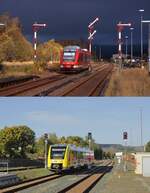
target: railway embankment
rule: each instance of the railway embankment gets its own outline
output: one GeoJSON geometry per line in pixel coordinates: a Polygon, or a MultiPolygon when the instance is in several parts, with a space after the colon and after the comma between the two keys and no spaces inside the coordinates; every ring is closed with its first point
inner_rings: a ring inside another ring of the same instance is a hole
{"type": "Polygon", "coordinates": [[[125,69],[120,71],[120,72],[116,70],[113,74],[110,81],[106,91],[105,94],[105,96],[149,96],[150,94],[150,78],[146,69],[134,68],[132,69],[125,69]]]}

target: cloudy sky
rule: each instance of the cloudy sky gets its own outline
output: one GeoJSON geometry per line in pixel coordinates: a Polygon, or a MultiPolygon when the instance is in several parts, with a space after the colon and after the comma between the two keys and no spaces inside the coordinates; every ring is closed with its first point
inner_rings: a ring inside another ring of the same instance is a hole
{"type": "Polygon", "coordinates": [[[82,137],[86,136],[88,132],[92,132],[94,140],[99,143],[116,143],[123,144],[122,135],[123,131],[127,131],[129,134],[129,145],[140,145],[140,108],[144,109],[143,110],[143,139],[144,143],[150,141],[150,123],[149,119],[150,111],[150,98],[117,98],[119,97],[113,98],[77,98],[63,98],[58,97],[42,98],[34,98],[30,97],[26,98],[22,97],[18,98],[6,98],[0,97],[0,128],[7,126],[18,125],[23,124],[27,125],[32,128],[35,132],[37,137],[42,135],[45,133],[55,133],[59,136],[77,135],[82,137]]]}
{"type": "MultiPolygon", "coordinates": [[[[99,44],[116,44],[117,40],[116,28],[116,24],[120,21],[125,22],[132,22],[135,28],[135,32],[134,39],[135,43],[140,43],[140,16],[137,9],[144,8],[145,10],[144,16],[146,19],[150,19],[149,6],[150,8],[150,1],[148,0],[90,0],[0,0],[0,13],[9,12],[13,16],[19,17],[22,23],[24,28],[24,32],[28,37],[32,37],[32,30],[31,26],[34,21],[48,23],[48,28],[40,32],[41,39],[47,39],[51,38],[58,39],[70,39],[68,38],[77,39],[82,38],[86,39],[88,34],[87,33],[87,27],[90,21],[92,21],[97,15],[100,19],[100,22],[96,25],[97,33],[94,41],[99,44]]],[[[145,25],[144,29],[145,33],[144,37],[145,43],[147,39],[147,28],[145,25]]],[[[129,34],[129,30],[126,30],[125,34],[129,34]]]]}

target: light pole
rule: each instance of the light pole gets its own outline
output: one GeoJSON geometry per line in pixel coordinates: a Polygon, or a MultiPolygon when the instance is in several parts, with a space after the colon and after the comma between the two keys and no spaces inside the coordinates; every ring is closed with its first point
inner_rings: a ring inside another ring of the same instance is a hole
{"type": "Polygon", "coordinates": [[[126,60],[128,56],[128,36],[125,36],[125,40],[126,50],[126,60]]]}
{"type": "Polygon", "coordinates": [[[148,24],[149,26],[149,32],[148,45],[148,72],[150,76],[150,20],[142,20],[142,23],[148,24]]]}
{"type": "Polygon", "coordinates": [[[141,107],[140,110],[140,125],[141,139],[141,148],[143,145],[143,111],[141,107]]]}
{"type": "Polygon", "coordinates": [[[143,22],[142,24],[143,19],[143,15],[144,9],[139,9],[139,11],[141,15],[140,19],[141,17],[141,63],[143,59],[143,22]]]}
{"type": "Polygon", "coordinates": [[[133,58],[133,32],[134,28],[130,28],[131,34],[131,64],[132,66],[133,58]]]}
{"type": "Polygon", "coordinates": [[[89,52],[92,53],[92,39],[93,39],[93,37],[95,35],[96,32],[96,30],[94,30],[94,26],[96,22],[98,22],[99,21],[99,18],[98,17],[92,22],[88,25],[89,37],[88,37],[88,40],[89,40],[89,52]],[[93,31],[94,30],[94,31],[93,31]]]}

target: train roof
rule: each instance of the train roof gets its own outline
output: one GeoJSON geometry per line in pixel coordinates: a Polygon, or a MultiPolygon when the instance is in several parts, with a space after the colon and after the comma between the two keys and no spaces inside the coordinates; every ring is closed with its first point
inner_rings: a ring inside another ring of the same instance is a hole
{"type": "Polygon", "coordinates": [[[51,145],[51,147],[67,147],[68,146],[71,150],[81,152],[90,153],[91,152],[92,154],[93,151],[87,148],[82,147],[78,147],[74,145],[70,144],[54,144],[56,145],[51,145]]]}
{"type": "Polygon", "coordinates": [[[71,46],[66,46],[64,47],[64,51],[70,50],[71,51],[76,51],[78,49],[82,49],[78,46],[74,45],[73,46],[69,45],[71,46]]]}

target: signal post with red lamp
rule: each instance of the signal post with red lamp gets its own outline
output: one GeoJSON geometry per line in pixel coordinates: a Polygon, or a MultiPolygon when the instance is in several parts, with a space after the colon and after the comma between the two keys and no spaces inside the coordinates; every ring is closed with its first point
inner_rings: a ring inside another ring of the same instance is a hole
{"type": "Polygon", "coordinates": [[[128,171],[127,170],[127,161],[126,163],[127,159],[127,147],[128,133],[127,132],[123,132],[123,138],[125,145],[125,151],[124,164],[124,172],[128,171]]]}
{"type": "Polygon", "coordinates": [[[48,27],[47,26],[46,24],[42,24],[38,23],[35,22],[32,26],[34,34],[34,38],[33,42],[34,46],[34,58],[36,61],[37,57],[37,32],[42,28],[48,27]]]}

